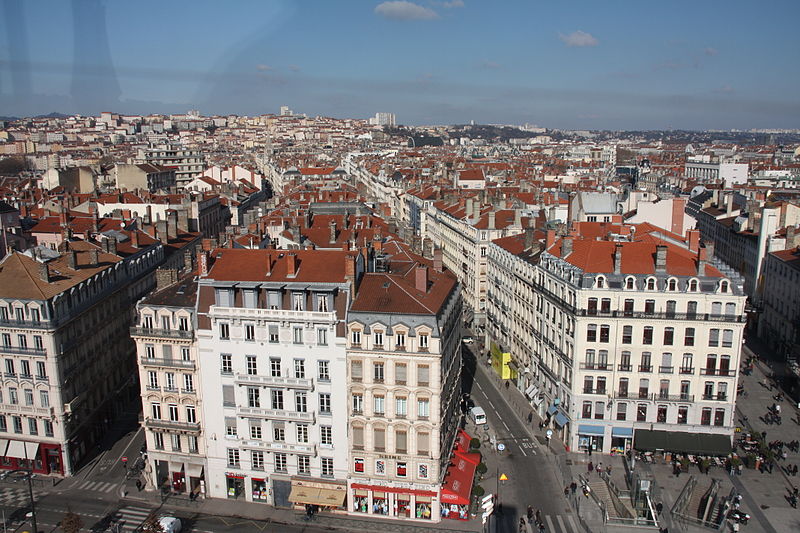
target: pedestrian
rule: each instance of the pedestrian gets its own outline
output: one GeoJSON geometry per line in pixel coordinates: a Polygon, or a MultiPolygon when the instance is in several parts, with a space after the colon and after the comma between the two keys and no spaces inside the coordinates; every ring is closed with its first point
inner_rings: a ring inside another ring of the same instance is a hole
{"type": "Polygon", "coordinates": [[[611,474],[611,471],[612,467],[613,466],[609,465],[607,466],[606,467],[606,472],[609,478],[610,478],[611,474]]]}
{"type": "Polygon", "coordinates": [[[793,471],[792,475],[794,476],[797,476],[798,472],[798,467],[796,463],[793,467],[793,471]]]}
{"type": "Polygon", "coordinates": [[[570,492],[570,488],[568,484],[564,489],[564,496],[567,497],[568,497],[570,492]]]}
{"type": "Polygon", "coordinates": [[[508,389],[509,389],[510,383],[511,382],[507,381],[505,383],[505,388],[508,389]]]}
{"type": "Polygon", "coordinates": [[[600,463],[598,463],[596,470],[599,476],[602,476],[603,470],[603,466],[601,461],[600,463]]]}
{"type": "Polygon", "coordinates": [[[532,422],[533,414],[531,411],[528,416],[528,423],[531,423],[532,422]]]}
{"type": "Polygon", "coordinates": [[[137,490],[140,491],[142,490],[142,485],[141,480],[138,480],[137,478],[136,484],[137,490]]]}
{"type": "MultiPolygon", "coordinates": [[[[574,495],[576,492],[577,486],[576,482],[573,481],[570,485],[570,489],[572,494],[574,495]]],[[[795,468],[795,475],[796,473],[796,466],[795,468]]]]}
{"type": "Polygon", "coordinates": [[[656,510],[658,515],[660,515],[662,512],[663,508],[663,504],[662,502],[658,502],[656,506],[656,510]]]}
{"type": "Polygon", "coordinates": [[[741,463],[739,463],[737,467],[738,475],[741,476],[743,471],[743,464],[741,463]]]}
{"type": "Polygon", "coordinates": [[[519,526],[519,532],[522,533],[526,528],[525,519],[522,517],[520,517],[519,526]]]}
{"type": "Polygon", "coordinates": [[[594,470],[594,466],[592,461],[589,461],[588,466],[587,464],[588,473],[590,473],[594,470]]]}
{"type": "Polygon", "coordinates": [[[529,505],[527,508],[527,517],[529,522],[533,519],[534,513],[532,506],[529,505]]]}

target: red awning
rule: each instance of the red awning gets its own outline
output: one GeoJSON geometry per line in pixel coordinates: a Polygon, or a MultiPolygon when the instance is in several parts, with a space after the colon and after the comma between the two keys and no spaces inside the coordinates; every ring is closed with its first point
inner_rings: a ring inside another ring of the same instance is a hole
{"type": "Polygon", "coordinates": [[[469,451],[469,449],[471,438],[463,429],[459,429],[457,435],[455,447],[455,451],[459,451],[465,453],[469,451]]]}
{"type": "Polygon", "coordinates": [[[437,496],[437,492],[414,489],[410,489],[376,485],[372,485],[356,483],[352,483],[350,488],[362,490],[370,490],[380,492],[389,492],[399,494],[413,494],[423,496],[428,496],[432,497],[437,496]]]}
{"type": "Polygon", "coordinates": [[[473,479],[476,467],[480,460],[480,454],[476,453],[468,454],[457,453],[452,459],[447,471],[445,484],[443,485],[441,493],[441,501],[461,505],[468,505],[470,502],[470,497],[473,479]]]}

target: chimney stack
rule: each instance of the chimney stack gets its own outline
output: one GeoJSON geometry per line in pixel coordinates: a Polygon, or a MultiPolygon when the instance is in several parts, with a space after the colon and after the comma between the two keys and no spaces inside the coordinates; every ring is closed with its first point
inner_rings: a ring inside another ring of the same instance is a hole
{"type": "Polygon", "coordinates": [[[186,251],[184,254],[184,269],[186,273],[191,272],[193,269],[193,263],[192,256],[193,258],[191,251],[186,251]]]}
{"type": "Polygon", "coordinates": [[[656,273],[666,273],[667,261],[667,245],[656,245],[655,270],[656,273]]]}
{"type": "Polygon", "coordinates": [[[77,270],[77,252],[74,250],[71,250],[67,251],[67,259],[68,267],[73,270],[77,270]]]}
{"type": "Polygon", "coordinates": [[[94,247],[89,250],[90,267],[91,266],[97,266],[99,262],[99,250],[94,247]]]}
{"type": "Polygon", "coordinates": [[[427,293],[428,277],[428,267],[423,265],[418,265],[415,270],[415,287],[418,291],[422,292],[427,293]]]}
{"type": "Polygon", "coordinates": [[[619,275],[621,274],[622,250],[623,248],[623,243],[616,243],[614,253],[614,274],[619,275]]]}
{"type": "Polygon", "coordinates": [[[726,216],[728,217],[732,216],[732,215],[734,208],[734,191],[730,191],[727,197],[727,203],[726,216]]]}
{"type": "Polygon", "coordinates": [[[573,237],[565,237],[562,239],[561,252],[561,257],[564,258],[568,256],[572,252],[573,248],[573,237]]]}
{"type": "Polygon", "coordinates": [[[332,220],[329,224],[330,233],[329,242],[330,244],[334,244],[336,241],[336,222],[332,220]]]}
{"type": "Polygon", "coordinates": [[[517,209],[516,211],[515,209],[514,227],[517,228],[521,228],[522,226],[522,214],[521,210],[517,209]]]}
{"type": "Polygon", "coordinates": [[[167,220],[160,220],[156,222],[156,238],[165,244],[169,242],[167,227],[167,220]]]}
{"type": "Polygon", "coordinates": [[[169,239],[177,239],[178,222],[177,217],[177,212],[173,210],[167,214],[167,233],[169,239]]]}
{"type": "Polygon", "coordinates": [[[287,266],[287,277],[296,277],[298,265],[297,260],[297,256],[294,254],[287,254],[286,258],[287,266]]]}
{"type": "Polygon", "coordinates": [[[133,247],[138,249],[139,247],[139,239],[138,230],[133,228],[130,232],[131,239],[131,243],[133,247]]]}
{"type": "MultiPolygon", "coordinates": [[[[548,229],[546,235],[546,249],[548,249],[554,244],[556,236],[556,231],[553,229],[548,229]]],[[[529,229],[533,229],[531,228],[527,228],[526,230],[529,229]]]]}
{"type": "Polygon", "coordinates": [[[490,230],[494,230],[496,225],[496,215],[495,211],[491,211],[488,215],[488,229],[490,230]]]}
{"type": "Polygon", "coordinates": [[[113,255],[117,255],[117,240],[115,237],[111,237],[109,238],[108,239],[108,253],[113,255]]]}
{"type": "Polygon", "coordinates": [[[433,267],[436,272],[443,272],[443,253],[441,247],[435,246],[433,253],[433,267]]]}
{"type": "Polygon", "coordinates": [[[688,243],[689,250],[696,253],[700,250],[700,230],[693,229],[686,232],[688,243]]]}
{"type": "Polygon", "coordinates": [[[535,242],[534,233],[534,228],[524,228],[524,250],[527,251],[532,250],[535,242]]]}
{"type": "Polygon", "coordinates": [[[51,278],[49,269],[49,265],[45,262],[41,262],[39,265],[39,275],[41,280],[47,282],[47,283],[51,282],[51,278]]]}

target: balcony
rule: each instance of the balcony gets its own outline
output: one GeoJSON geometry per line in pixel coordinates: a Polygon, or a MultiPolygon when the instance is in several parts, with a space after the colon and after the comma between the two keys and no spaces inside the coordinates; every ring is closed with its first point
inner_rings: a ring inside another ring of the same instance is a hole
{"type": "Polygon", "coordinates": [[[628,391],[618,391],[613,395],[615,399],[627,399],[631,398],[631,397],[628,391]]]}
{"type": "Polygon", "coordinates": [[[725,393],[719,393],[717,394],[703,394],[702,398],[703,400],[712,401],[727,401],[729,396],[725,393]]]}
{"type": "Polygon", "coordinates": [[[241,443],[242,447],[252,449],[272,452],[295,453],[314,455],[316,455],[316,446],[312,444],[299,444],[280,442],[270,442],[255,440],[243,440],[241,443]]]}
{"type": "Polygon", "coordinates": [[[43,415],[50,416],[52,413],[50,407],[44,408],[23,405],[17,404],[5,404],[1,407],[4,412],[13,413],[33,414],[38,415],[43,415]]]}
{"type": "Polygon", "coordinates": [[[701,370],[701,375],[710,376],[735,377],[735,370],[729,369],[704,368],[703,368],[701,370]]]}
{"type": "Polygon", "coordinates": [[[27,329],[47,329],[54,326],[54,322],[49,320],[36,321],[18,320],[11,318],[0,318],[0,326],[5,327],[27,329]]]}
{"type": "Polygon", "coordinates": [[[682,374],[687,375],[694,374],[694,367],[680,367],[679,369],[679,373],[682,374]]]}
{"type": "Polygon", "coordinates": [[[652,365],[639,365],[638,367],[638,371],[641,372],[648,373],[652,372],[652,365]]]}
{"type": "Polygon", "coordinates": [[[584,393],[582,394],[591,394],[606,395],[607,393],[607,389],[603,388],[597,388],[593,389],[589,388],[584,388],[582,392],[584,393]]]}
{"type": "Polygon", "coordinates": [[[666,393],[660,393],[656,395],[655,394],[653,399],[657,401],[675,402],[692,403],[694,402],[694,395],[682,394],[677,395],[673,395],[666,393]]]}
{"type": "Polygon", "coordinates": [[[171,431],[188,432],[199,433],[201,428],[199,422],[192,423],[186,422],[163,420],[149,418],[145,418],[145,425],[149,428],[166,430],[171,431]]]}
{"type": "Polygon", "coordinates": [[[170,368],[188,369],[193,370],[195,369],[195,361],[187,361],[180,359],[174,359],[154,358],[142,357],[140,360],[141,364],[147,366],[152,366],[170,368]]]}
{"type": "Polygon", "coordinates": [[[584,370],[609,371],[612,370],[611,366],[606,363],[586,363],[581,363],[580,368],[584,370]]]}
{"type": "Polygon", "coordinates": [[[244,417],[250,417],[254,416],[258,417],[295,422],[301,422],[314,423],[315,418],[314,413],[308,412],[301,412],[275,409],[271,409],[244,407],[238,407],[237,414],[244,417]]]}
{"type": "Polygon", "coordinates": [[[256,385],[270,387],[277,387],[307,390],[313,390],[313,383],[311,379],[307,378],[300,378],[276,376],[252,375],[237,373],[235,376],[235,381],[237,384],[250,385],[256,385]]]}
{"type": "Polygon", "coordinates": [[[624,311],[624,310],[606,312],[601,310],[593,311],[585,309],[576,310],[577,316],[590,317],[604,317],[617,318],[621,317],[638,319],[657,320],[685,320],[700,321],[723,322],[737,322],[741,323],[746,321],[745,315],[726,315],[722,314],[718,315],[695,313],[647,312],[624,311]]]}
{"type": "Polygon", "coordinates": [[[193,337],[193,331],[185,330],[178,330],[154,328],[135,327],[131,327],[130,332],[131,336],[174,339],[191,340],[193,337]]]}
{"type": "Polygon", "coordinates": [[[17,347],[9,346],[2,346],[0,349],[0,353],[5,354],[12,354],[34,356],[45,356],[48,354],[44,348],[17,347]]]}
{"type": "Polygon", "coordinates": [[[632,365],[630,364],[619,364],[618,366],[618,370],[621,371],[631,371],[632,369],[632,365]]]}
{"type": "Polygon", "coordinates": [[[659,366],[659,373],[664,374],[672,374],[674,370],[674,367],[670,366],[659,366]]]}
{"type": "Polygon", "coordinates": [[[210,307],[209,314],[210,318],[214,319],[227,318],[235,318],[251,320],[299,322],[333,323],[337,320],[335,312],[296,311],[288,310],[252,308],[224,307],[214,305],[210,307]]]}

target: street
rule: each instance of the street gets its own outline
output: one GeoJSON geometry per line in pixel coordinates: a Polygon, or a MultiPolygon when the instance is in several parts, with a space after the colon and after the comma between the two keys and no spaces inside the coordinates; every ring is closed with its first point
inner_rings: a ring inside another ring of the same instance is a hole
{"type": "MultiPolygon", "coordinates": [[[[489,468],[481,484],[488,493],[499,494],[496,518],[498,523],[497,532],[511,532],[518,531],[520,517],[525,516],[528,505],[540,510],[547,533],[578,533],[580,529],[576,517],[563,493],[546,446],[530,436],[527,426],[527,413],[517,413],[507,404],[487,373],[492,371],[480,357],[477,369],[473,345],[464,345],[464,392],[468,392],[475,404],[484,408],[488,421],[488,429],[480,430],[477,435],[483,442],[481,450],[485,457],[484,461],[489,468]],[[499,481],[501,474],[506,474],[507,481],[499,481]],[[505,449],[498,452],[498,445],[505,449]]],[[[534,419],[531,423],[536,430],[538,420],[534,419]]]]}

